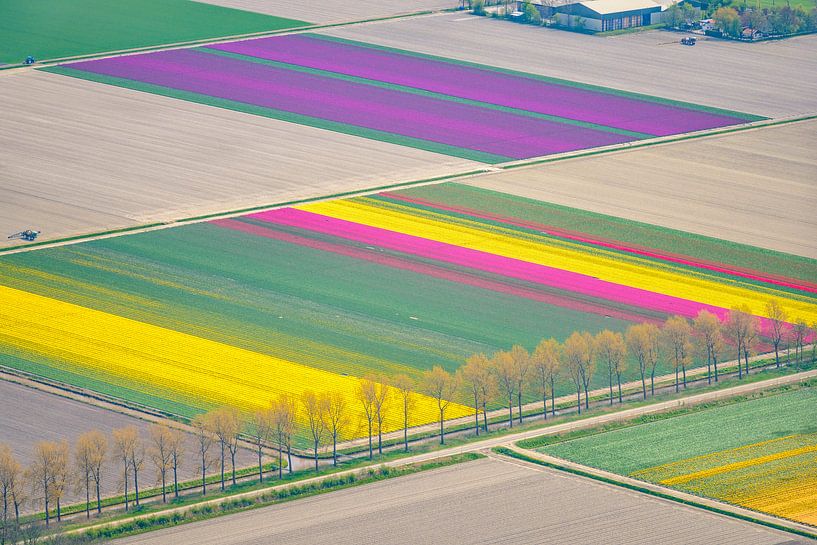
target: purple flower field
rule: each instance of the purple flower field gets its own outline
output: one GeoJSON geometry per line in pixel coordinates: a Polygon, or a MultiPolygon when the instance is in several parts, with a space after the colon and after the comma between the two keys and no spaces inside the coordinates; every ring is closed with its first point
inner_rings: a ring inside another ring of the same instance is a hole
{"type": "Polygon", "coordinates": [[[741,123],[743,118],[570,86],[513,74],[301,35],[249,40],[194,49],[182,49],[80,62],[67,65],[64,73],[93,75],[100,81],[170,94],[181,90],[186,98],[221,106],[248,105],[256,113],[326,128],[326,121],[334,123],[329,128],[372,138],[394,135],[407,145],[427,142],[426,149],[468,157],[468,152],[484,154],[494,162],[535,157],[632,141],[647,135],[661,136],[741,123]]]}

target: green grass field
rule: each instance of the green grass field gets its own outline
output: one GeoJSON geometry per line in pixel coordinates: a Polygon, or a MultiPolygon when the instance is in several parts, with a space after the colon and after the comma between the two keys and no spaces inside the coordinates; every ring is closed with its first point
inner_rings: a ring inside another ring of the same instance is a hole
{"type": "Polygon", "coordinates": [[[703,410],[684,415],[548,445],[538,450],[551,455],[621,474],[626,474],[675,461],[796,434],[817,432],[817,421],[814,417],[817,409],[817,388],[810,387],[798,390],[703,410]]]}
{"type": "Polygon", "coordinates": [[[304,26],[306,22],[231,9],[185,0],[0,0],[0,64],[21,63],[27,55],[33,55],[38,61],[199,40],[304,26]]]}

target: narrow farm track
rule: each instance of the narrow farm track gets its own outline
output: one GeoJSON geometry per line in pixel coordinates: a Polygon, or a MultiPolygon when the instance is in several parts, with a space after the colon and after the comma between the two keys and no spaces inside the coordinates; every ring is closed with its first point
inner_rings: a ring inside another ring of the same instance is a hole
{"type": "MultiPolygon", "coordinates": [[[[377,465],[384,465],[388,467],[397,467],[426,462],[462,453],[483,451],[502,446],[512,447],[515,442],[541,436],[558,434],[577,430],[590,428],[607,423],[626,420],[642,415],[660,412],[683,406],[689,406],[751,393],[788,384],[793,384],[817,377],[817,369],[806,372],[699,394],[683,398],[592,417],[583,420],[476,441],[463,445],[411,456],[377,465]]],[[[271,490],[284,489],[311,483],[317,483],[340,476],[365,472],[368,468],[359,468],[260,490],[242,493],[230,496],[229,500],[238,500],[244,498],[255,498],[264,494],[271,490]]],[[[157,513],[152,513],[69,531],[68,534],[79,533],[90,528],[115,527],[124,523],[154,517],[157,513]]],[[[218,506],[225,498],[217,498],[192,505],[163,511],[162,514],[182,513],[205,505],[218,506]]],[[[808,527],[773,517],[768,517],[768,521],[782,527],[800,530],[808,527]]],[[[726,513],[741,514],[745,511],[727,504],[717,503],[719,509],[726,513]]],[[[755,518],[762,519],[757,513],[751,513],[755,518]]]]}

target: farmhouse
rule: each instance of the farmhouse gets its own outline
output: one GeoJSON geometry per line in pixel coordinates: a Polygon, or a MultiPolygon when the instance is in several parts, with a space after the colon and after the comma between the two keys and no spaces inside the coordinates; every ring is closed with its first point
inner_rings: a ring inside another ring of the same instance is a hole
{"type": "MultiPolygon", "coordinates": [[[[539,11],[543,18],[555,18],[560,25],[568,27],[581,27],[588,30],[597,31],[611,31],[648,25],[652,23],[653,14],[659,14],[662,10],[662,5],[652,0],[591,0],[576,2],[554,0],[533,0],[529,3],[539,11]]],[[[525,2],[517,2],[520,8],[524,7],[525,2]]]]}

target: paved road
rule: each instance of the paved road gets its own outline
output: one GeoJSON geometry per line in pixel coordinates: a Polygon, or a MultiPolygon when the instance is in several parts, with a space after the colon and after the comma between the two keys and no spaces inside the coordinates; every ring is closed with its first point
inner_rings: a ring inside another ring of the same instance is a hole
{"type": "Polygon", "coordinates": [[[694,140],[565,161],[505,172],[478,176],[467,182],[473,185],[554,203],[817,259],[817,219],[814,214],[817,200],[817,121],[808,121],[694,140]]]}
{"type": "Polygon", "coordinates": [[[772,544],[795,543],[790,535],[547,469],[493,459],[485,459],[275,506],[146,534],[115,542],[122,545],[180,543],[235,545],[334,543],[338,544],[391,543],[610,543],[714,544],[772,544]]]}
{"type": "Polygon", "coordinates": [[[351,39],[587,83],[773,117],[817,112],[817,34],[778,41],[747,44],[711,39],[700,40],[695,47],[680,46],[678,33],[654,31],[603,38],[455,13],[326,30],[321,32],[351,39]]]}

